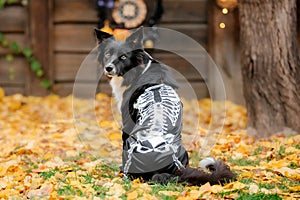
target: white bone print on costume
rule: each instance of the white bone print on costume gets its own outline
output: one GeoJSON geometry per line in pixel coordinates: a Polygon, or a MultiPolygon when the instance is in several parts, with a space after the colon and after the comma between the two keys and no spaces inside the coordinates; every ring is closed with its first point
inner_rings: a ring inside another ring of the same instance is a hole
{"type": "Polygon", "coordinates": [[[164,143],[172,143],[174,135],[168,133],[168,126],[175,126],[180,114],[181,104],[180,100],[177,94],[172,87],[162,84],[147,88],[143,94],[139,97],[134,105],[134,109],[138,109],[138,119],[137,123],[142,126],[148,126],[149,128],[145,130],[138,132],[136,136],[138,141],[148,141],[152,146],[154,148],[164,143]]]}
{"type": "Polygon", "coordinates": [[[172,87],[165,85],[161,84],[163,85],[158,85],[147,88],[145,92],[138,98],[136,103],[134,104],[134,108],[139,110],[139,119],[138,121],[141,126],[147,118],[148,119],[150,116],[152,120],[155,116],[155,121],[159,120],[163,121],[159,118],[160,116],[163,112],[163,116],[164,120],[168,118],[173,126],[175,126],[175,125],[180,113],[181,103],[179,98],[177,94],[172,87]],[[154,98],[154,91],[152,91],[156,89],[158,89],[158,90],[161,100],[160,102],[156,102],[154,98]],[[159,115],[154,115],[157,114],[159,115]]]}
{"type": "MultiPolygon", "coordinates": [[[[182,107],[180,99],[175,90],[170,86],[163,84],[148,87],[142,94],[141,94],[133,105],[134,109],[137,109],[137,122],[135,130],[130,137],[133,138],[128,145],[128,153],[124,155],[123,160],[124,172],[126,175],[133,163],[142,163],[143,161],[143,157],[140,158],[141,160],[134,160],[139,159],[132,154],[148,154],[148,156],[152,154],[157,156],[159,155],[154,153],[160,153],[158,158],[165,159],[164,154],[167,158],[172,152],[172,159],[173,161],[179,169],[183,167],[182,163],[178,160],[177,153],[179,153],[179,147],[181,144],[181,139],[180,135],[181,129],[181,121],[182,107]]],[[[133,164],[133,169],[138,169],[134,166],[133,164]]],[[[180,148],[180,152],[182,152],[182,148],[180,148]]]]}

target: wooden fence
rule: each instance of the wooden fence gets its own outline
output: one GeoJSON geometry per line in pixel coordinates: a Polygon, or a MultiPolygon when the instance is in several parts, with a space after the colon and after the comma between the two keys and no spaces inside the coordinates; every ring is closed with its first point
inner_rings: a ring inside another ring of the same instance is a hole
{"type": "MultiPolygon", "coordinates": [[[[30,0],[26,6],[20,4],[10,5],[0,11],[0,30],[9,41],[16,41],[23,47],[31,47],[35,56],[42,64],[45,75],[53,83],[52,92],[63,96],[71,94],[76,74],[82,62],[87,55],[95,46],[95,40],[93,30],[97,25],[97,12],[93,1],[83,0],[30,0]]],[[[163,3],[165,11],[159,26],[176,30],[186,34],[190,36],[201,44],[206,48],[208,41],[207,8],[207,0],[164,0],[163,3]]],[[[13,62],[7,62],[5,56],[10,50],[0,47],[0,84],[5,90],[7,94],[20,93],[28,95],[44,95],[50,92],[40,86],[40,79],[35,76],[30,70],[30,66],[24,57],[20,56],[16,56],[13,62]],[[12,73],[14,78],[10,78],[12,73]]],[[[195,69],[184,59],[172,53],[161,51],[157,51],[153,53],[154,57],[171,66],[186,77],[195,90],[199,98],[208,97],[207,89],[202,77],[196,73],[195,69]]],[[[106,80],[102,79],[100,85],[100,92],[111,93],[106,80]]],[[[89,83],[90,80],[80,80],[84,83],[89,83]]],[[[197,55],[190,52],[192,57],[197,55]]]]}

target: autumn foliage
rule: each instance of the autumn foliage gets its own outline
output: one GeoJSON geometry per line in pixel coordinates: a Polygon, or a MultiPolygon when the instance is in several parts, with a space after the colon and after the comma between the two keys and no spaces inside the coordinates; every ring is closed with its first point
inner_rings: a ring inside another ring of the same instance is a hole
{"type": "MultiPolygon", "coordinates": [[[[183,142],[189,151],[192,166],[196,167],[200,159],[209,154],[228,163],[237,176],[237,180],[223,186],[206,184],[199,187],[173,183],[162,185],[151,183],[144,183],[139,179],[132,181],[122,179],[119,175],[119,167],[121,156],[121,135],[119,121],[120,117],[115,108],[115,102],[105,94],[98,94],[93,102],[93,110],[90,109],[91,102],[87,100],[74,99],[70,96],[64,98],[54,95],[43,97],[27,97],[17,94],[10,96],[6,96],[0,87],[0,199],[145,199],[295,199],[300,198],[300,135],[291,136],[275,135],[267,139],[256,139],[248,135],[245,128],[247,121],[245,108],[226,101],[226,112],[220,111],[216,117],[211,115],[211,101],[207,99],[196,101],[189,101],[183,100],[184,108],[184,119],[183,142]],[[217,120],[226,114],[226,119],[222,133],[215,133],[216,142],[212,149],[202,145],[211,138],[206,137],[211,120],[217,120]],[[195,110],[195,105],[199,105],[199,110],[195,110]],[[74,108],[78,114],[74,117],[74,108]],[[95,113],[96,121],[92,119],[95,113]],[[199,120],[199,126],[194,126],[199,120]]],[[[217,106],[222,102],[213,102],[217,106]]]]}

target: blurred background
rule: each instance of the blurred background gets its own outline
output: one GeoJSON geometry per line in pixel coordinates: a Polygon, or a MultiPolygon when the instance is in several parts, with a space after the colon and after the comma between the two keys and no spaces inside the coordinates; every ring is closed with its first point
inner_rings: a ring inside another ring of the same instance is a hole
{"type": "MultiPolygon", "coordinates": [[[[153,28],[153,34],[146,36],[144,45],[148,48],[155,48],[155,44],[160,40],[155,31],[155,27],[169,28],[183,33],[191,37],[204,47],[220,69],[225,84],[227,99],[239,104],[244,104],[240,60],[238,0],[114,0],[1,0],[0,5],[0,85],[8,95],[18,93],[29,95],[43,96],[52,93],[64,96],[72,94],[73,86],[77,71],[85,57],[96,45],[94,29],[96,27],[115,34],[141,25],[153,28]]],[[[207,85],[214,85],[214,73],[210,71],[210,66],[206,57],[201,58],[190,48],[182,51],[188,51],[191,58],[197,58],[207,72],[205,75],[200,76],[194,68],[184,59],[170,52],[155,50],[151,51],[152,56],[172,67],[183,75],[192,86],[198,98],[211,97],[208,92],[207,85]]],[[[105,78],[103,78],[98,91],[110,94],[111,90],[105,78]]],[[[83,84],[90,85],[95,77],[87,77],[87,80],[80,80],[83,84]]],[[[298,44],[300,39],[298,34],[298,44]]]]}

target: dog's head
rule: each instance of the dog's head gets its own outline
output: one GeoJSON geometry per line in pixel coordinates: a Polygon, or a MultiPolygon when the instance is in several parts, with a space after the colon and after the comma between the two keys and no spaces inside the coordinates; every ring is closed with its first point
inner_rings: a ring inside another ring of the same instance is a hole
{"type": "Polygon", "coordinates": [[[141,27],[134,32],[124,41],[116,40],[113,35],[107,33],[97,29],[95,29],[96,36],[98,41],[98,45],[99,51],[98,60],[101,64],[104,69],[104,74],[109,77],[118,76],[123,76],[127,72],[133,68],[136,67],[142,63],[143,59],[140,52],[144,51],[143,50],[143,28],[141,27]]]}

